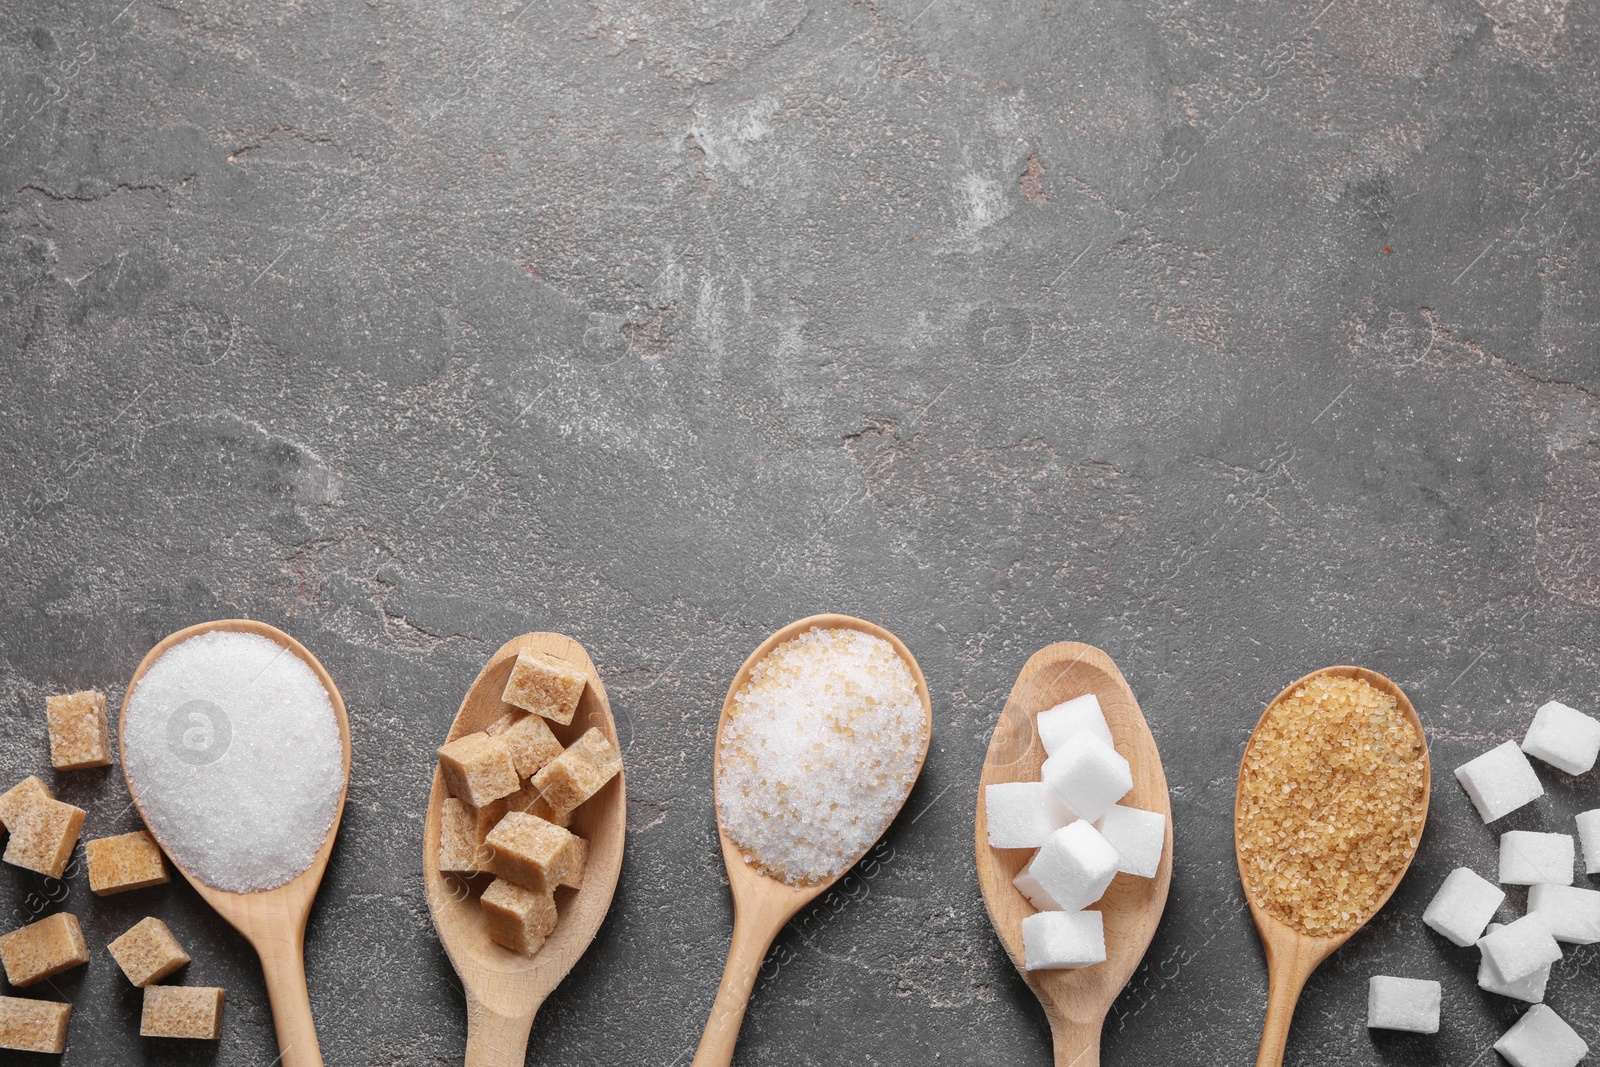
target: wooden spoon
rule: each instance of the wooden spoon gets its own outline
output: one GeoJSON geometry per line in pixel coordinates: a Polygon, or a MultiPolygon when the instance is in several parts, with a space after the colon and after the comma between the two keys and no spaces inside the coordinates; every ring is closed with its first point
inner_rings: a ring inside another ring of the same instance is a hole
{"type": "MultiPolygon", "coordinates": [[[[843,868],[840,875],[812,885],[794,886],[767,875],[748,862],[721,824],[718,804],[720,842],[735,908],[733,937],[721,984],[691,1067],[726,1067],[731,1063],[740,1028],[760,967],[775,937],[799,909],[823,893],[862,858],[872,841],[843,868]]],[[[925,679],[915,658],[900,639],[882,627],[847,615],[819,614],[793,622],[771,635],[754,650],[735,675],[723,704],[714,759],[714,783],[721,763],[721,739],[735,695],[746,685],[752,668],[778,645],[812,629],[853,629],[888,641],[910,670],[924,710],[926,725],[915,771],[906,792],[908,796],[922,770],[931,733],[931,701],[925,679]]]]}
{"type": "MultiPolygon", "coordinates": [[[[323,1063],[308,994],[304,963],[304,936],[311,905],[321,883],[340,824],[349,781],[351,754],[350,730],[344,702],[331,677],[317,659],[294,638],[272,626],[252,620],[233,619],[195,625],[173,633],[154,646],[141,661],[126,690],[119,720],[119,746],[126,779],[127,760],[122,745],[130,700],[146,672],[169,648],[194,636],[213,631],[232,631],[267,637],[310,666],[326,690],[338,724],[342,751],[341,786],[332,822],[323,843],[308,869],[276,889],[244,894],[215,889],[174,861],[194,889],[254,947],[261,961],[283,1067],[322,1067],[323,1063]]],[[[127,779],[128,790],[152,834],[160,843],[161,837],[145,811],[131,779],[127,779]]],[[[172,851],[161,842],[170,859],[172,851]]]]}
{"type": "MultiPolygon", "coordinates": [[[[423,871],[428,903],[440,939],[462,983],[467,1003],[468,1027],[465,1067],[522,1067],[534,1017],[546,999],[591,944],[610,907],[620,875],[626,827],[625,772],[621,771],[575,813],[571,831],[589,841],[588,857],[579,890],[558,892],[558,925],[537,952],[529,957],[491,942],[473,881],[438,869],[442,804],[450,796],[436,767],[424,829],[423,871]]],[[[559,633],[530,633],[507,642],[490,659],[470,687],[451,726],[447,741],[482,730],[512,708],[501,697],[517,656],[523,650],[561,658],[583,670],[589,677],[571,725],[548,724],[563,745],[569,745],[590,728],[598,728],[615,746],[619,744],[606,693],[594,665],[581,644],[559,633]]]]}
{"type": "Polygon", "coordinates": [[[1283,1060],[1291,1019],[1304,985],[1315,968],[1366,923],[1384,906],[1400,883],[1414,856],[1426,818],[1430,794],[1430,766],[1425,733],[1412,703],[1395,683],[1377,672],[1354,666],[1332,666],[1306,675],[1279,692],[1263,713],[1246,748],[1246,757],[1268,715],[1277,704],[1314,679],[1325,676],[1358,678],[1396,699],[1397,706],[1416,730],[1423,748],[1421,819],[1410,857],[1367,914],[1340,934],[1319,938],[1301,933],[1276,918],[1262,905],[1245,874],[1243,862],[1237,846],[1238,793],[1236,788],[1236,853],[1242,884],[1263,944],[1269,971],[1269,995],[1256,1067],[1280,1067],[1283,1060]]]}

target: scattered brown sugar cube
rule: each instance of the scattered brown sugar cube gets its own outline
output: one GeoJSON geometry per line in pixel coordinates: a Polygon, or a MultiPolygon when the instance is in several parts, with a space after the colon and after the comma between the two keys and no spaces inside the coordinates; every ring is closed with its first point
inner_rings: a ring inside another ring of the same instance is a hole
{"type": "Polygon", "coordinates": [[[0,937],[0,962],[11,985],[22,988],[88,962],[88,950],[77,918],[69,913],[58,913],[0,937]]]}
{"type": "Polygon", "coordinates": [[[151,834],[146,831],[137,832],[89,841],[85,847],[91,891],[104,896],[169,882],[170,878],[160,848],[151,834]]]}
{"type": "Polygon", "coordinates": [[[488,735],[502,738],[510,748],[514,766],[520,778],[530,778],[562,751],[562,746],[542,717],[514,710],[486,728],[488,735]]]}
{"type": "Polygon", "coordinates": [[[532,780],[553,810],[564,815],[569,814],[596,793],[621,770],[621,758],[614,746],[597,728],[591,728],[561,754],[544,767],[532,780]]]}
{"type": "Polygon", "coordinates": [[[72,770],[108,766],[112,763],[109,728],[105,695],[97,691],[84,691],[76,693],[46,697],[46,703],[52,766],[60,770],[72,770]]]}
{"type": "Polygon", "coordinates": [[[108,950],[131,983],[138,988],[160,981],[192,960],[165,923],[155,917],[147,917],[108,944],[108,950]]]}
{"type": "Polygon", "coordinates": [[[475,807],[482,807],[493,801],[517,791],[521,784],[512,762],[509,747],[504,740],[479,732],[449,742],[438,750],[440,766],[447,789],[456,798],[475,807]]]}
{"type": "Polygon", "coordinates": [[[532,815],[520,812],[507,814],[485,840],[490,850],[488,867],[498,877],[535,891],[552,893],[558,885],[579,886],[587,856],[587,842],[567,830],[532,815]]]}
{"type": "Polygon", "coordinates": [[[51,1054],[60,1054],[65,1051],[69,1018],[72,1010],[70,1003],[7,997],[0,997],[0,1049],[51,1054]]]}
{"type": "Polygon", "coordinates": [[[10,828],[28,798],[35,797],[54,800],[53,796],[41,780],[35,776],[29,776],[0,796],[0,827],[10,828]]]}
{"type": "Polygon", "coordinates": [[[50,798],[48,794],[41,796],[30,792],[23,795],[10,807],[7,822],[10,834],[3,856],[5,862],[52,877],[61,877],[79,836],[86,813],[82,809],[50,798]]]}
{"type": "Polygon", "coordinates": [[[140,1035],[146,1037],[216,1040],[220,1039],[221,1017],[225,993],[223,988],[162,985],[145,986],[140,1035]]]}
{"type": "Polygon", "coordinates": [[[533,891],[502,879],[496,879],[484,893],[481,902],[490,939],[508,949],[530,955],[538,951],[545,939],[555,928],[558,916],[554,899],[549,893],[533,891]]]}
{"type": "Polygon", "coordinates": [[[454,798],[448,798],[442,803],[441,816],[439,866],[440,871],[468,874],[483,873],[488,853],[477,830],[475,809],[454,798]]]}
{"type": "Polygon", "coordinates": [[[521,652],[517,657],[503,694],[504,702],[564,725],[571,723],[587,680],[585,673],[566,661],[534,652],[521,652]]]}

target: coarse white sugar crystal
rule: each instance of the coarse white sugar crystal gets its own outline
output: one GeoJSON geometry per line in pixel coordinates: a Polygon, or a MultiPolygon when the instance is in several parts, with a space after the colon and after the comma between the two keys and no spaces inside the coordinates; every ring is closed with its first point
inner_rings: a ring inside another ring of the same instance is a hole
{"type": "Polygon", "coordinates": [[[1472,945],[1481,937],[1506,895],[1502,889],[1465,867],[1458,867],[1448,875],[1424,911],[1423,923],[1462,948],[1472,945]]]}
{"type": "Polygon", "coordinates": [[[1024,918],[1021,924],[1024,946],[1024,965],[1027,970],[1053,969],[1077,969],[1106,961],[1103,914],[1097,911],[1040,911],[1024,918]]]}
{"type": "Polygon", "coordinates": [[[1592,874],[1600,873],[1600,809],[1594,809],[1577,815],[1575,820],[1584,855],[1586,873],[1592,874]]]}
{"type": "Polygon", "coordinates": [[[1541,883],[1530,886],[1527,911],[1541,915],[1556,941],[1574,944],[1591,944],[1600,941],[1600,891],[1567,885],[1541,883]]]}
{"type": "Polygon", "coordinates": [[[1041,779],[1079,818],[1092,821],[1099,818],[1132,789],[1131,765],[1113,747],[1092,734],[1081,734],[1072,744],[1046,759],[1041,769],[1041,779]]]}
{"type": "Polygon", "coordinates": [[[1587,1054],[1589,1045],[1554,1011],[1545,1004],[1536,1004],[1495,1043],[1494,1048],[1514,1067],[1575,1067],[1587,1054]]]}
{"type": "Polygon", "coordinates": [[[1116,804],[1095,822],[1095,826],[1119,854],[1118,871],[1146,878],[1154,877],[1161,861],[1165,842],[1166,817],[1162,814],[1116,804]]]}
{"type": "Polygon", "coordinates": [[[1484,822],[1493,822],[1543,795],[1543,787],[1530,763],[1515,741],[1507,741],[1454,770],[1455,775],[1477,809],[1484,822]]]}
{"type": "Polygon", "coordinates": [[[1592,769],[1600,752],[1600,721],[1558,701],[1550,701],[1538,708],[1521,746],[1522,751],[1569,774],[1583,774],[1592,769]]]}
{"type": "Polygon", "coordinates": [[[1113,846],[1087,821],[1079,820],[1055,832],[1040,849],[1026,870],[1051,901],[1064,910],[1073,911],[1098,901],[1117,873],[1118,855],[1113,846]]]}
{"type": "Polygon", "coordinates": [[[1106,745],[1114,747],[1114,740],[1096,695],[1091,693],[1071,699],[1037,715],[1037,727],[1041,742],[1048,755],[1056,753],[1072,738],[1081,733],[1090,733],[1103,740],[1106,745]]]}
{"type": "Polygon", "coordinates": [[[817,628],[779,644],[752,667],[747,684],[734,695],[719,736],[716,799],[722,826],[749,862],[792,885],[813,883],[841,875],[887,828],[913,786],[927,742],[927,720],[911,670],[889,642],[858,630],[817,628]]]}
{"type": "Polygon", "coordinates": [[[1542,882],[1570,886],[1574,877],[1575,844],[1571,835],[1526,831],[1509,831],[1500,835],[1499,880],[1501,884],[1530,885],[1542,882]]]}
{"type": "Polygon", "coordinates": [[[1517,982],[1541,968],[1557,962],[1561,957],[1561,950],[1541,916],[1529,913],[1509,924],[1492,929],[1478,943],[1479,950],[1492,962],[1499,973],[1506,981],[1517,982]]]}
{"type": "MultiPolygon", "coordinates": [[[[1481,954],[1477,980],[1478,987],[1490,992],[1531,1003],[1540,1003],[1543,999],[1553,965],[1546,964],[1516,982],[1507,982],[1487,954],[1481,954]]],[[[1487,927],[1490,932],[1502,928],[1502,924],[1492,923],[1487,927]]]]}
{"type": "Polygon", "coordinates": [[[287,647],[258,634],[213,629],[170,646],[146,671],[128,701],[122,735],[126,776],[155,836],[174,862],[205,884],[226,891],[245,893],[276,888],[309,868],[333,824],[345,783],[340,729],[329,695],[314,670],[287,647]]]}
{"type": "Polygon", "coordinates": [[[985,789],[985,805],[989,845],[998,848],[1036,848],[1042,845],[1054,831],[1074,821],[1076,817],[1042,782],[1013,782],[990,785],[985,789]]]}
{"type": "Polygon", "coordinates": [[[1441,985],[1437,981],[1378,975],[1369,979],[1367,1022],[1369,1028],[1432,1034],[1439,1031],[1441,1000],[1441,985]]]}

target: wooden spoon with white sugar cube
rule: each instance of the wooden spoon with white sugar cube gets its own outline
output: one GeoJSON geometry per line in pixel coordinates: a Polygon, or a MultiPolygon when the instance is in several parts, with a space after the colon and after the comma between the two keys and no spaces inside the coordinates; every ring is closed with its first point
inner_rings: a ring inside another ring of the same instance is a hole
{"type": "Polygon", "coordinates": [[[1055,1063],[1060,1067],[1097,1067],[1104,1019],[1117,996],[1136,969],[1154,935],[1168,896],[1172,865],[1172,833],[1168,790],[1158,748],[1133,694],[1115,663],[1100,649],[1076,642],[1062,642],[1043,648],[1028,660],[1017,678],[990,743],[977,794],[976,857],[979,882],[996,933],[1018,971],[1042,1003],[1053,1034],[1055,1063]],[[1117,750],[1129,763],[1134,787],[1119,803],[1165,816],[1165,834],[1155,875],[1147,879],[1119,872],[1093,907],[1104,917],[1105,962],[1075,969],[1026,969],[1021,922],[1037,910],[1012,882],[1034,855],[1032,849],[991,847],[988,840],[987,787],[1003,783],[1039,781],[1045,753],[1034,724],[1039,713],[1087,693],[1096,696],[1117,750]]]}

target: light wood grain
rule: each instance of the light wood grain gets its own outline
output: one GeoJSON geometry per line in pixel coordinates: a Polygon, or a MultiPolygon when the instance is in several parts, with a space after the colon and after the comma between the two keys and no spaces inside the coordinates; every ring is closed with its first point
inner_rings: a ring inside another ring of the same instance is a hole
{"type": "MultiPolygon", "coordinates": [[[[311,668],[326,690],[337,720],[342,748],[341,786],[331,827],[310,866],[293,880],[275,889],[245,895],[209,887],[180,864],[173,862],[201,897],[249,941],[261,960],[283,1067],[323,1067],[306,981],[303,954],[304,934],[311,906],[322,880],[339,829],[349,781],[351,755],[350,730],[344,701],[331,677],[316,658],[293,637],[265,623],[236,619],[211,622],[185,628],[160,641],[141,661],[126,690],[119,720],[119,753],[129,704],[142,677],[162,654],[176,644],[203,633],[218,631],[242,632],[265,637],[286,648],[311,668]]],[[[151,832],[172,857],[155,826],[149,822],[133,782],[128,780],[129,792],[151,832]]],[[[122,752],[125,777],[127,762],[122,752]]]]}
{"type": "Polygon", "coordinates": [[[1097,647],[1066,641],[1041,649],[1026,662],[1015,683],[990,743],[977,792],[976,863],[980,887],[994,927],[1013,964],[1041,1002],[1052,1031],[1057,1067],[1098,1067],[1101,1037],[1105,1015],[1141,961],[1154,935],[1167,900],[1172,871],[1173,833],[1169,794],[1159,751],[1132,691],[1114,662],[1097,647]],[[1121,804],[1166,815],[1166,833],[1159,869],[1152,879],[1118,873],[1100,901],[1090,907],[1103,914],[1107,956],[1103,963],[1079,969],[1029,971],[1025,968],[1021,920],[1037,911],[1012,883],[1015,876],[1029,863],[1035,849],[995,849],[988,844],[985,789],[990,785],[1019,781],[1038,782],[1045,754],[1034,723],[1039,712],[1089,692],[1098,698],[1118,752],[1130,762],[1134,785],[1121,804]]]}
{"type": "Polygon", "coordinates": [[[1409,868],[1426,821],[1430,792],[1430,765],[1425,732],[1414,708],[1402,690],[1386,676],[1361,667],[1339,665],[1313,672],[1288,685],[1268,705],[1256,726],[1241,762],[1241,781],[1244,763],[1261,727],[1275,705],[1315,678],[1326,676],[1358,678],[1394,697],[1401,712],[1409,719],[1421,740],[1423,752],[1423,779],[1422,816],[1411,856],[1369,912],[1348,930],[1333,937],[1314,937],[1301,933],[1272,916],[1260,902],[1247,877],[1237,845],[1239,793],[1236,786],[1236,855],[1242,884],[1263,945],[1269,971],[1269,995],[1256,1067],[1281,1067],[1292,1017],[1303,988],[1315,968],[1372,918],[1390,898],[1409,868]]]}
{"type": "MultiPolygon", "coordinates": [[[[718,804],[720,841],[735,909],[734,933],[721,984],[691,1067],[726,1067],[730,1064],[750,995],[766,954],[779,931],[803,907],[835,884],[839,876],[816,884],[795,887],[768,876],[749,864],[721,825],[718,804]]],[[[735,695],[747,684],[752,667],[780,644],[812,629],[852,629],[887,640],[910,669],[926,717],[921,749],[907,795],[924,765],[931,732],[931,700],[925,679],[915,658],[899,638],[880,626],[847,615],[821,614],[798,620],[772,634],[751,653],[731,682],[719,721],[717,748],[714,757],[714,782],[721,762],[721,739],[735,695]]],[[[867,852],[865,847],[841,872],[841,876],[867,852]]]]}
{"type": "MultiPolygon", "coordinates": [[[[620,874],[626,830],[625,768],[576,811],[571,830],[589,842],[588,858],[579,889],[558,891],[558,924],[533,956],[511,951],[489,940],[477,893],[487,879],[472,882],[456,874],[441,872],[438,865],[443,801],[450,796],[436,768],[424,829],[423,868],[427,899],[441,941],[463,985],[468,1011],[467,1067],[520,1067],[524,1062],[532,1024],[539,1008],[588,948],[610,908],[620,874]]],[[[581,669],[589,677],[571,725],[548,724],[564,746],[596,727],[621,751],[608,699],[593,662],[578,641],[556,633],[530,633],[509,641],[490,658],[467,692],[444,742],[481,730],[512,708],[500,699],[518,653],[528,651],[557,657],[581,669]]]]}

